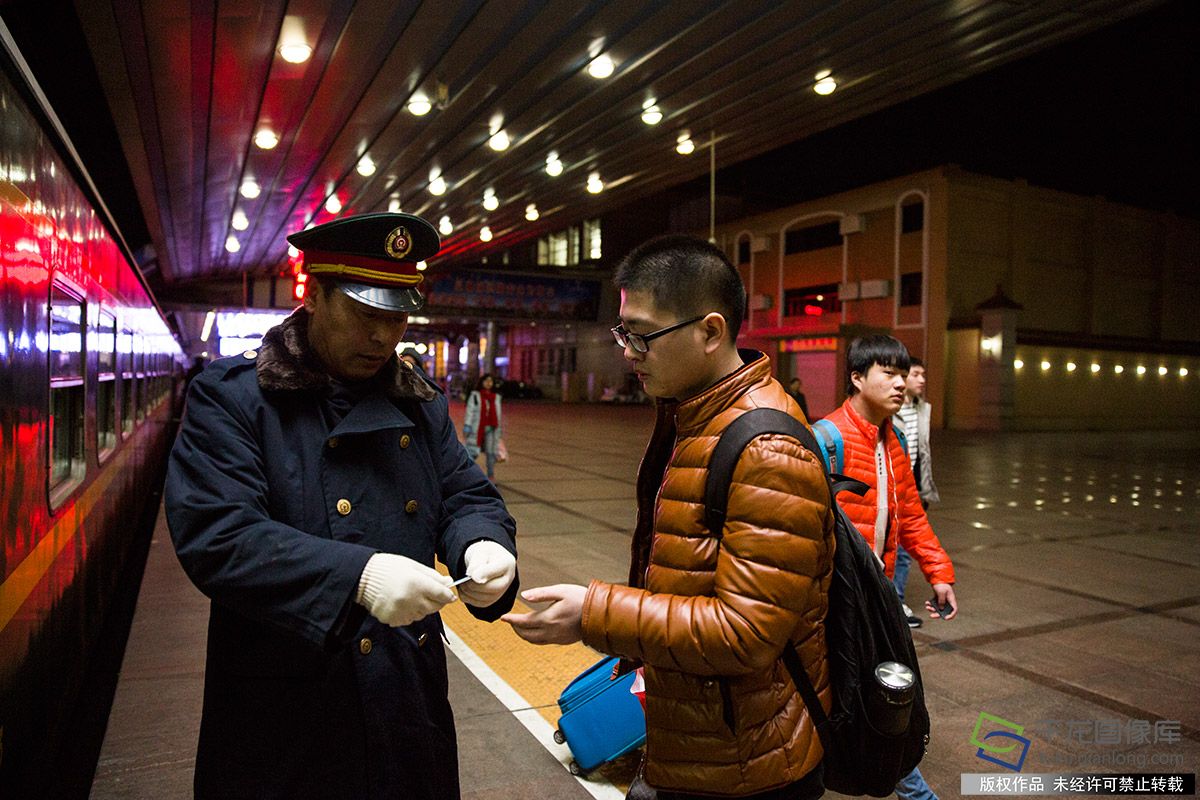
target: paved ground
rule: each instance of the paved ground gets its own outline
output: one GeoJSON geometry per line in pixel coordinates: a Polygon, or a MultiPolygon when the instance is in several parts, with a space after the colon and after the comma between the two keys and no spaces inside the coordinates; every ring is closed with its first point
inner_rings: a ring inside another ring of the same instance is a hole
{"type": "MultiPolygon", "coordinates": [[[[956,797],[962,773],[1002,771],[979,758],[970,740],[982,711],[1022,727],[1030,743],[1023,772],[1196,772],[1200,761],[1200,486],[1200,434],[937,434],[933,444],[935,475],[944,502],[930,512],[935,529],[955,561],[962,612],[953,623],[930,621],[915,634],[933,722],[933,741],[922,769],[941,797],[956,797]]],[[[504,433],[512,459],[497,468],[497,481],[518,523],[523,585],[624,579],[633,519],[634,474],[653,420],[650,408],[507,402],[504,433]]],[[[493,800],[590,796],[561,766],[568,754],[548,743],[558,690],[597,655],[582,647],[532,648],[501,625],[481,626],[450,606],[445,616],[469,668],[452,658],[452,697],[458,717],[464,797],[493,800]],[[475,674],[496,675],[499,699],[475,674]]],[[[204,601],[183,579],[160,526],[92,797],[188,797],[203,665],[204,601]]],[[[600,774],[619,785],[629,777],[631,758],[600,774]]],[[[927,590],[915,568],[908,589],[913,600],[925,597],[927,590]]],[[[592,796],[621,796],[620,791],[595,784],[592,796]]]]}

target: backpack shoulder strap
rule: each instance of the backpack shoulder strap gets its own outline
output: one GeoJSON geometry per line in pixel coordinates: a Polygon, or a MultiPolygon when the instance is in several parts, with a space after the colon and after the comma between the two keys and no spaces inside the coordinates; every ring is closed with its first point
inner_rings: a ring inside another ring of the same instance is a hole
{"type": "Polygon", "coordinates": [[[812,430],[822,446],[816,451],[823,457],[828,472],[832,474],[840,473],[845,466],[844,451],[844,442],[840,431],[834,423],[827,419],[821,419],[812,424],[812,430]]]}
{"type": "Polygon", "coordinates": [[[706,527],[718,540],[722,538],[727,509],[729,488],[734,470],[743,450],[754,438],[769,433],[781,433],[795,437],[805,446],[815,450],[815,442],[810,446],[805,440],[811,441],[811,437],[804,425],[786,413],[775,409],[759,408],[744,413],[725,429],[720,436],[709,463],[704,495],[706,527]]]}
{"type": "Polygon", "coordinates": [[[890,427],[894,432],[900,444],[902,450],[907,458],[909,456],[909,452],[907,440],[907,436],[901,428],[895,424],[894,419],[890,427]]]}

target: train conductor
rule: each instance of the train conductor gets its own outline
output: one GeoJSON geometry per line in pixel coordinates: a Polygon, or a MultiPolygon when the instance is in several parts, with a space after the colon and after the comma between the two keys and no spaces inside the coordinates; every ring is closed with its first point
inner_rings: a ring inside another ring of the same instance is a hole
{"type": "Polygon", "coordinates": [[[287,237],[303,253],[309,288],[302,306],[264,336],[260,349],[214,362],[191,383],[183,424],[171,455],[166,486],[166,514],[179,559],[192,581],[211,599],[203,709],[195,772],[196,798],[401,798],[453,800],[459,797],[457,753],[438,610],[456,599],[452,578],[472,577],[456,589],[475,617],[492,622],[511,608],[516,591],[515,525],[496,490],[466,454],[449,417],[447,400],[434,384],[395,356],[410,314],[424,304],[416,264],[439,251],[439,236],[427,222],[409,214],[381,213],[344,217],[287,237]],[[433,569],[435,556],[450,569],[451,578],[433,569]]]}

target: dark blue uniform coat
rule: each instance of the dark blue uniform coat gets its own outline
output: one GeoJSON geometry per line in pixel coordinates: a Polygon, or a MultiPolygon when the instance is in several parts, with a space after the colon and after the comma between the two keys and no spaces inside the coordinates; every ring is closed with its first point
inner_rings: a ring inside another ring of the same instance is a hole
{"type": "MultiPolygon", "coordinates": [[[[261,351],[215,362],[191,383],[184,422],[171,456],[166,488],[167,517],[180,561],[195,584],[212,600],[203,714],[195,777],[196,797],[244,798],[357,797],[443,800],[459,797],[456,746],[438,614],[396,630],[378,622],[353,601],[363,567],[375,552],[398,553],[432,567],[435,555],[461,577],[465,547],[478,540],[494,540],[515,553],[515,526],[494,487],[466,455],[449,418],[446,398],[421,377],[392,360],[367,391],[346,392],[317,370],[307,351],[305,311],[300,310],[265,337],[261,351]]],[[[486,609],[470,609],[476,616],[493,621],[512,607],[516,581],[503,599],[486,609]]]]}

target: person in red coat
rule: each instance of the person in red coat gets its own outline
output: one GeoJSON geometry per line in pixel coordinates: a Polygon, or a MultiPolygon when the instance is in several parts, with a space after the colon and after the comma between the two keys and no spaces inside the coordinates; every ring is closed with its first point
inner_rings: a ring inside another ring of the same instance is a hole
{"type": "MultiPolygon", "coordinates": [[[[907,453],[892,427],[892,420],[903,404],[910,357],[906,347],[891,336],[874,335],[853,340],[847,352],[847,391],[849,398],[826,418],[840,430],[844,448],[841,472],[869,486],[863,496],[843,491],[836,499],[883,564],[887,577],[892,578],[898,541],[919,565],[933,589],[934,599],[926,601],[926,608],[934,618],[953,619],[958,613],[953,565],[933,531],[924,510],[907,453]]],[[[937,800],[919,770],[915,769],[895,787],[900,800],[937,800]]]]}

